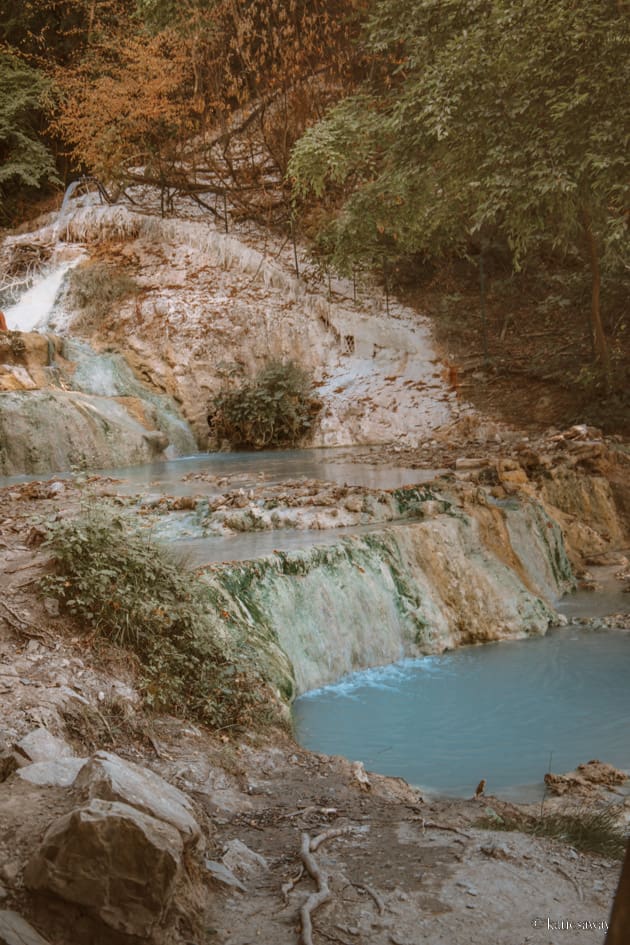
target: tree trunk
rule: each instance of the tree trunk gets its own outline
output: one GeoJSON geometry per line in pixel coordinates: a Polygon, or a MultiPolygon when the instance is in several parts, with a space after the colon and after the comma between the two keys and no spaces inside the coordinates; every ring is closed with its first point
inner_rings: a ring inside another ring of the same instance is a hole
{"type": "Polygon", "coordinates": [[[594,342],[596,356],[600,363],[608,385],[610,383],[611,367],[608,345],[602,323],[600,301],[601,279],[598,250],[595,236],[593,232],[589,211],[585,209],[582,212],[582,223],[586,240],[586,244],[590,263],[592,287],[591,322],[592,335],[594,342]]]}
{"type": "Polygon", "coordinates": [[[615,898],[612,909],[608,931],[605,941],[605,945],[626,945],[630,940],[630,842],[627,849],[615,898]]]}

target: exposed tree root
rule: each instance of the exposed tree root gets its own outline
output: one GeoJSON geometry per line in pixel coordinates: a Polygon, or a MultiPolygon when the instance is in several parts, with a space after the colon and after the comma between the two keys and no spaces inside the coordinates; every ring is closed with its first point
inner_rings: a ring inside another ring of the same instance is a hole
{"type": "Polygon", "coordinates": [[[300,909],[301,928],[300,945],[313,945],[311,916],[314,911],[330,899],[331,895],[328,883],[328,875],[319,866],[313,855],[324,842],[350,832],[351,828],[330,828],[312,839],[307,833],[302,833],[302,839],[300,855],[305,868],[309,874],[317,883],[317,892],[311,894],[300,909]]]}
{"type": "Polygon", "coordinates": [[[48,642],[52,641],[52,636],[49,632],[33,623],[13,610],[4,600],[0,599],[0,604],[6,612],[2,619],[14,630],[20,635],[28,637],[35,637],[48,642]]]}
{"type": "Polygon", "coordinates": [[[288,904],[288,897],[290,893],[300,880],[304,874],[304,867],[302,864],[297,875],[282,885],[281,890],[285,904],[288,904]]]}
{"type": "Polygon", "coordinates": [[[377,908],[379,915],[383,915],[385,911],[385,905],[383,900],[377,892],[376,890],[366,884],[352,883],[352,887],[358,890],[363,891],[369,895],[373,900],[377,908]]]}

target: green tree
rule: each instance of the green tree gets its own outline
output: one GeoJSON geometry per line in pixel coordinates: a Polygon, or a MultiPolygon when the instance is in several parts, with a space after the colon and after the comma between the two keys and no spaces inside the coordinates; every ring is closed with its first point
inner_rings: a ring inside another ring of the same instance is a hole
{"type": "Polygon", "coordinates": [[[359,95],[342,103],[298,142],[289,167],[297,197],[334,188],[340,196],[340,209],[322,235],[324,249],[339,268],[418,251],[434,255],[445,249],[462,251],[498,233],[507,239],[516,265],[543,244],[581,255],[592,274],[591,324],[597,357],[608,374],[609,354],[600,311],[601,277],[625,259],[629,250],[630,164],[630,21],[627,5],[606,0],[426,0],[374,0],[367,25],[366,42],[378,65],[375,78],[359,95]]]}
{"type": "Polygon", "coordinates": [[[39,136],[42,102],[48,90],[48,83],[40,73],[9,53],[0,51],[0,218],[6,223],[11,222],[11,205],[17,194],[25,190],[40,188],[44,184],[57,182],[54,160],[51,153],[39,136]]]}

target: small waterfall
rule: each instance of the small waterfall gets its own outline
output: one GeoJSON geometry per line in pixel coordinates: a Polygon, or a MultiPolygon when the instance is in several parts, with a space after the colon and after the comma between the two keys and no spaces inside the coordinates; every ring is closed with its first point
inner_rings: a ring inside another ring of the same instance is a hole
{"type": "Polygon", "coordinates": [[[49,330],[67,328],[72,319],[59,301],[64,279],[69,270],[86,256],[72,247],[70,256],[40,276],[18,302],[6,310],[7,328],[25,333],[22,345],[7,365],[0,365],[0,375],[7,378],[0,403],[0,474],[42,473],[67,470],[72,466],[98,468],[140,464],[197,451],[197,441],[172,397],[157,392],[137,378],[121,354],[95,352],[87,343],[65,338],[63,349],[49,330]],[[37,335],[46,333],[49,343],[41,343],[37,335]]]}
{"type": "Polygon", "coordinates": [[[548,518],[538,503],[530,501],[513,510],[476,509],[342,540],[336,545],[273,555],[250,562],[215,566],[206,572],[206,581],[223,595],[226,608],[244,622],[244,634],[274,643],[291,660],[297,694],[334,681],[355,670],[386,664],[407,656],[437,653],[466,644],[544,635],[550,625],[561,620],[543,597],[560,597],[573,583],[559,527],[548,518]],[[504,561],[504,551],[521,564],[518,570],[504,561]],[[528,518],[530,529],[519,527],[528,518]],[[512,515],[519,520],[509,527],[512,515]]]}
{"type": "Polygon", "coordinates": [[[42,277],[38,278],[34,283],[20,298],[17,303],[7,309],[5,313],[8,329],[26,332],[45,328],[54,310],[66,273],[79,262],[83,255],[74,259],[63,262],[42,277]]]}
{"type": "MultiPolygon", "coordinates": [[[[353,285],[336,279],[335,289],[342,293],[331,299],[324,284],[315,285],[297,278],[285,259],[215,229],[206,222],[167,221],[134,213],[125,207],[84,206],[67,215],[62,238],[89,241],[138,237],[191,250],[212,266],[246,276],[273,295],[280,292],[291,309],[294,328],[276,326],[272,341],[284,357],[296,356],[327,377],[320,391],[325,406],[313,431],[312,445],[323,446],[386,443],[396,440],[412,446],[465,410],[436,367],[440,359],[432,341],[428,319],[392,301],[387,318],[374,307],[371,297],[353,299],[353,285]]],[[[252,330],[269,341],[269,327],[262,318],[252,323],[252,330]]]]}

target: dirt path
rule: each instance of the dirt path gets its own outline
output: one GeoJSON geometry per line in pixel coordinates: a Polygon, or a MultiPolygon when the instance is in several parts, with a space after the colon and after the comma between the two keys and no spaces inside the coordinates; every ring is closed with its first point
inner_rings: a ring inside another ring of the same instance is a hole
{"type": "MultiPolygon", "coordinates": [[[[327,875],[332,898],[313,914],[313,944],[367,942],[371,945],[546,945],[602,942],[620,863],[581,853],[556,841],[481,827],[479,822],[510,816],[516,809],[491,797],[459,801],[423,796],[402,781],[364,773],[349,761],[305,752],[284,732],[236,739],[210,734],[183,720],[145,715],[136,693],[133,669],[126,655],[91,639],[38,594],[38,580],[47,568],[47,553],[39,544],[42,521],[72,513],[80,499],[76,487],[51,482],[0,490],[0,566],[4,579],[0,611],[0,694],[2,701],[0,756],[5,757],[17,740],[38,725],[66,738],[81,757],[101,747],[149,767],[189,794],[204,830],[203,860],[229,866],[238,886],[230,886],[195,866],[199,893],[194,902],[178,901],[155,940],[163,944],[290,945],[300,942],[300,909],[316,887],[313,879],[300,873],[303,836],[340,831],[314,853],[319,869],[327,875]],[[584,924],[566,932],[568,922],[584,924]]],[[[72,805],[72,791],[29,785],[10,772],[0,783],[0,894],[3,906],[23,913],[52,945],[117,945],[124,940],[85,923],[76,909],[25,892],[21,871],[51,819],[72,805]]]]}

